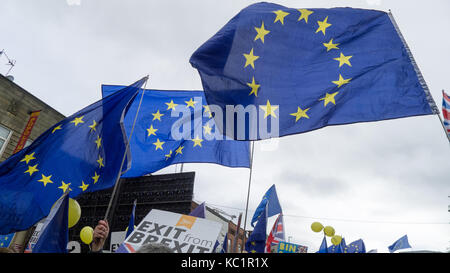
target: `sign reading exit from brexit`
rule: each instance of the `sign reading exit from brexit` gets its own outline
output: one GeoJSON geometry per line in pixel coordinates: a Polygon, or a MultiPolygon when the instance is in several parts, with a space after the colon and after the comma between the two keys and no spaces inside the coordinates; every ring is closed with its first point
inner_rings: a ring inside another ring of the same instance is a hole
{"type": "Polygon", "coordinates": [[[214,246],[223,225],[217,222],[191,216],[153,209],[140,223],[117,250],[116,253],[127,253],[135,252],[143,245],[150,243],[159,243],[164,244],[172,248],[175,253],[212,253],[214,246]]]}

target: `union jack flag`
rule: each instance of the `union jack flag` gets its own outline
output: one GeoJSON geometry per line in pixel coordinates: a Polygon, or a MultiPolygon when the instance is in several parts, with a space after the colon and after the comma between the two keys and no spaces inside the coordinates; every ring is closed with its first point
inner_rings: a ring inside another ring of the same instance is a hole
{"type": "Polygon", "coordinates": [[[450,135],[450,98],[443,90],[443,102],[442,109],[444,120],[444,125],[448,134],[450,135]]]}
{"type": "Polygon", "coordinates": [[[281,241],[285,241],[285,236],[283,218],[282,214],[280,213],[276,220],[272,229],[266,241],[266,246],[265,250],[266,254],[271,252],[271,247],[278,244],[281,241]]]}

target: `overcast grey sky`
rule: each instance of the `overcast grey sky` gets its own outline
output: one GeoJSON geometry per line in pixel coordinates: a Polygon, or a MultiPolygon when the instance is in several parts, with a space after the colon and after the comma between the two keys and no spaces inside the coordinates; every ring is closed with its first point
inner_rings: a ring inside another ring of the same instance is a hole
{"type": "MultiPolygon", "coordinates": [[[[286,235],[293,242],[309,246],[309,251],[317,251],[323,236],[311,231],[310,226],[313,221],[333,226],[337,233],[345,237],[347,244],[362,237],[367,248],[386,252],[389,245],[406,233],[413,248],[443,251],[450,246],[449,206],[450,202],[450,147],[437,116],[425,116],[378,122],[328,127],[308,133],[280,138],[277,149],[267,150],[267,140],[256,144],[248,219],[250,219],[266,190],[275,183],[284,215],[286,235]]],[[[242,9],[255,1],[234,0],[230,1],[208,0],[184,1],[51,0],[31,1],[3,0],[0,9],[0,49],[4,49],[17,63],[11,74],[15,76],[15,82],[65,115],[69,115],[101,98],[100,84],[129,84],[146,75],[151,75],[147,88],[175,90],[202,90],[198,72],[190,66],[189,59],[192,53],[242,9]]],[[[311,8],[352,7],[391,10],[440,109],[442,100],[441,89],[450,90],[448,62],[450,64],[450,16],[450,0],[421,1],[381,0],[307,0],[274,2],[292,8],[311,8]]],[[[184,171],[196,171],[194,199],[236,215],[245,210],[249,169],[235,169],[209,164],[185,164],[184,171]]],[[[6,59],[0,58],[0,73],[7,72],[6,59]]],[[[172,166],[157,173],[173,173],[176,167],[172,166]]],[[[270,229],[275,217],[269,220],[270,229]]]]}

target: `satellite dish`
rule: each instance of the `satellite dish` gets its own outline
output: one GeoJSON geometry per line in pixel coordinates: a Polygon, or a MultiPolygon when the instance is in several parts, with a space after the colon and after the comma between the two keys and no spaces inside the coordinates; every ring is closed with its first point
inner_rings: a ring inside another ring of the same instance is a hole
{"type": "Polygon", "coordinates": [[[14,81],[14,77],[11,75],[9,75],[5,77],[7,78],[7,79],[13,82],[14,81]]]}

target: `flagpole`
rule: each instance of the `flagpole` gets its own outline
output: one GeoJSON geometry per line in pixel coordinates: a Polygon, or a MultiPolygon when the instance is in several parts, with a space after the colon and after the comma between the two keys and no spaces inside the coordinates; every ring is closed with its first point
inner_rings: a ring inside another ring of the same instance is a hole
{"type": "MultiPolygon", "coordinates": [[[[111,196],[106,212],[104,218],[104,220],[108,221],[109,214],[113,205],[113,201],[115,201],[114,204],[114,208],[116,205],[117,201],[115,197],[119,187],[119,181],[122,174],[122,169],[127,155],[129,150],[129,142],[131,141],[127,141],[125,150],[120,167],[111,196]]],[[[132,127],[129,138],[129,140],[131,140],[134,130],[134,129],[141,106],[143,99],[146,87],[148,80],[148,76],[147,74],[143,89],[141,90],[143,90],[135,117],[134,116],[134,121],[132,127]]]]}
{"type": "MultiPolygon", "coordinates": [[[[253,162],[254,152],[254,142],[256,141],[252,141],[251,151],[250,166],[250,172],[249,177],[248,188],[247,197],[245,214],[244,221],[244,228],[243,226],[244,232],[244,242],[246,238],[246,226],[248,209],[249,199],[251,183],[252,175],[253,162]]],[[[243,250],[242,248],[241,253],[243,250]]]]}

